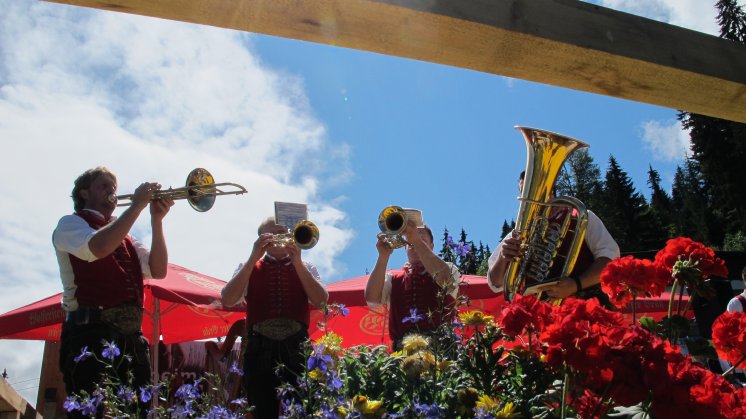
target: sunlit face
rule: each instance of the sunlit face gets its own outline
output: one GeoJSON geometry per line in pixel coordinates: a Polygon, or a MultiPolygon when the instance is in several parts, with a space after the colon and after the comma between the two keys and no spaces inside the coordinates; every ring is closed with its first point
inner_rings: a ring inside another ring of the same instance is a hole
{"type": "MultiPolygon", "coordinates": [[[[276,224],[268,224],[261,227],[259,231],[260,234],[264,234],[268,233],[276,235],[277,234],[284,234],[288,232],[288,230],[285,226],[276,224]]],[[[283,247],[268,246],[266,251],[269,255],[280,260],[288,255],[288,251],[283,247]]]]}
{"type": "MultiPolygon", "coordinates": [[[[405,246],[408,261],[412,264],[419,263],[420,261],[419,255],[416,252],[412,246],[409,245],[405,246]]],[[[422,239],[431,250],[434,248],[434,245],[430,238],[430,237],[426,229],[422,228],[418,228],[418,233],[422,239]]]]}
{"type": "Polygon", "coordinates": [[[103,173],[96,178],[91,184],[89,188],[80,191],[80,195],[85,201],[84,208],[98,211],[108,219],[116,208],[116,202],[111,198],[116,194],[117,186],[116,178],[112,175],[107,173],[103,173]]]}

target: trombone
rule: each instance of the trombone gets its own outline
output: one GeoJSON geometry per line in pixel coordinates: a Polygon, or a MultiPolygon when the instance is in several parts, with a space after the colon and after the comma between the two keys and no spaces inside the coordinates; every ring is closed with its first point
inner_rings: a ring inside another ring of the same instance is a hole
{"type": "Polygon", "coordinates": [[[283,247],[294,244],[298,246],[301,249],[307,250],[315,246],[319,239],[319,229],[314,223],[308,220],[302,220],[295,224],[291,232],[273,235],[272,240],[272,247],[283,247]]]}
{"type": "MultiPolygon", "coordinates": [[[[200,168],[196,168],[189,173],[186,182],[186,186],[179,188],[154,191],[153,200],[164,199],[170,199],[174,200],[187,199],[191,207],[198,212],[203,212],[207,211],[213,207],[217,195],[238,195],[248,192],[243,186],[233,183],[215,183],[212,175],[206,169],[200,168]],[[225,191],[218,188],[219,187],[230,186],[237,189],[225,191]]],[[[115,202],[120,201],[130,201],[126,202],[118,203],[117,206],[128,206],[132,204],[133,193],[125,195],[111,196],[111,200],[115,202]]]]}
{"type": "Polygon", "coordinates": [[[410,218],[414,221],[418,227],[423,226],[422,218],[422,214],[420,210],[407,208],[407,209],[396,206],[388,206],[383,209],[379,215],[378,220],[379,229],[381,230],[382,241],[389,245],[390,248],[395,249],[402,247],[409,244],[402,235],[410,218]]]}

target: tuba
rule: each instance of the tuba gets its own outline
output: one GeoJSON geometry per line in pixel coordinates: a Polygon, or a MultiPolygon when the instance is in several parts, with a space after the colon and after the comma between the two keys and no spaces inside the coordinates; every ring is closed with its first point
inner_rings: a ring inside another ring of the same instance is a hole
{"type": "Polygon", "coordinates": [[[579,148],[588,147],[586,143],[569,137],[538,129],[517,126],[526,141],[527,149],[527,162],[516,222],[515,231],[522,240],[522,256],[509,263],[503,282],[503,290],[505,298],[510,301],[517,294],[541,293],[541,285],[547,285],[550,268],[557,263],[564,263],[559,277],[565,277],[571,273],[577,259],[585,234],[588,219],[587,210],[581,201],[573,197],[552,197],[552,191],[561,168],[572,153],[579,148]],[[558,219],[549,216],[553,207],[568,207],[575,211],[566,211],[565,216],[558,219]],[[559,249],[569,232],[574,232],[573,239],[566,253],[559,255],[559,249]],[[572,217],[576,219],[575,226],[572,230],[572,217]]]}

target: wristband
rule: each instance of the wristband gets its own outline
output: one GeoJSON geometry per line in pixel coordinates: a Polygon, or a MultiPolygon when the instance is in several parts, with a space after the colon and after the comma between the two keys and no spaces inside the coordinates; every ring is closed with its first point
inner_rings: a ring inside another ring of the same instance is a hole
{"type": "Polygon", "coordinates": [[[582,290],[583,289],[582,284],[580,278],[576,275],[572,275],[574,276],[570,276],[575,282],[577,289],[576,293],[580,293],[582,290]]]}

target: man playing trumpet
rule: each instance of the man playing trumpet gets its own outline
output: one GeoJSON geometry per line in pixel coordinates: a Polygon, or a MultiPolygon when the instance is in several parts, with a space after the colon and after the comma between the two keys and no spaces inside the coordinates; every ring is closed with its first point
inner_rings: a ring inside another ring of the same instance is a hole
{"type": "MultiPolygon", "coordinates": [[[[91,353],[101,357],[105,344],[112,353],[117,353],[111,346],[116,346],[122,356],[132,357],[130,363],[120,362],[121,369],[115,371],[122,382],[136,388],[150,383],[150,365],[148,345],[141,332],[143,301],[143,279],[148,278],[160,279],[166,277],[168,257],[162,222],[174,202],[170,199],[152,199],[161,186],[156,183],[142,183],[132,196],[132,204],[118,217],[111,216],[116,207],[117,179],[113,173],[103,166],[85,171],[75,180],[72,195],[75,213],[61,218],[53,234],[53,243],[59,265],[63,287],[62,306],[67,313],[62,328],[60,347],[60,365],[67,393],[80,395],[81,389],[91,393],[105,371],[105,367],[98,361],[90,357],[91,353]],[[128,234],[141,212],[150,204],[152,241],[150,250],[128,234]],[[133,382],[129,383],[126,376],[129,369],[133,374],[133,382]]],[[[71,412],[70,417],[76,417],[80,412],[71,412]]]]}
{"type": "Polygon", "coordinates": [[[244,386],[249,402],[255,406],[254,417],[259,419],[278,418],[279,404],[276,390],[282,383],[291,382],[302,372],[305,360],[301,345],[309,338],[308,329],[310,318],[309,302],[318,308],[327,303],[328,295],[315,266],[301,259],[301,250],[295,243],[276,239],[287,234],[287,228],[276,223],[274,217],[269,217],[260,224],[257,238],[247,261],[239,266],[232,278],[221,291],[223,306],[233,306],[244,300],[246,304],[247,345],[244,356],[244,386]],[[286,367],[281,372],[281,377],[277,377],[275,369],[279,363],[286,367]]]}
{"type": "Polygon", "coordinates": [[[378,258],[366,284],[365,297],[370,307],[374,307],[385,304],[389,306],[389,333],[394,351],[401,349],[404,336],[409,333],[416,332],[428,333],[437,329],[440,324],[451,321],[454,311],[453,303],[458,296],[459,272],[455,265],[445,262],[433,252],[434,245],[432,232],[425,224],[419,227],[410,218],[403,233],[407,243],[406,250],[408,261],[400,270],[387,272],[387,265],[393,249],[387,242],[385,235],[379,233],[377,242],[378,258]]]}

